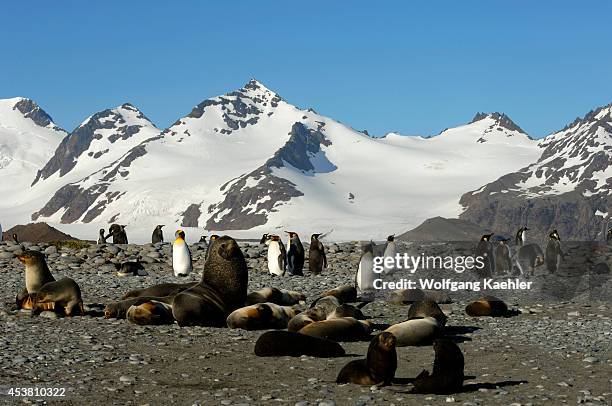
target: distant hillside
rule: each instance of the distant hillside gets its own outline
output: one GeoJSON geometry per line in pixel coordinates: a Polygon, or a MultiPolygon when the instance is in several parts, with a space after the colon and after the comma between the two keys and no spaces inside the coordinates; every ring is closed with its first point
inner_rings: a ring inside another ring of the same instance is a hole
{"type": "Polygon", "coordinates": [[[465,220],[457,219],[449,219],[441,217],[435,217],[426,220],[420,225],[414,229],[406,232],[397,237],[398,240],[411,241],[478,241],[485,232],[481,226],[465,220]]]}
{"type": "Polygon", "coordinates": [[[17,234],[19,242],[35,242],[33,243],[58,241],[77,240],[77,239],[54,228],[45,223],[32,223],[27,225],[18,225],[4,232],[3,231],[2,240],[8,241],[8,240],[12,241],[12,234],[17,234]]]}

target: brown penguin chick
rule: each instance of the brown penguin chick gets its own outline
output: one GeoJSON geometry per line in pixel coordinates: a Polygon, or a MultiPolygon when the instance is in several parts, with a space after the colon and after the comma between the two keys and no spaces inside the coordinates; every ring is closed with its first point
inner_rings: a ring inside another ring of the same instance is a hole
{"type": "Polygon", "coordinates": [[[317,274],[321,273],[328,265],[324,247],[319,238],[322,234],[312,234],[310,243],[308,260],[309,268],[310,272],[317,274]]]}
{"type": "Polygon", "coordinates": [[[396,340],[392,333],[385,332],[381,332],[372,339],[368,348],[367,358],[365,359],[351,361],[342,368],[336,380],[338,384],[348,383],[352,383],[360,385],[390,385],[395,375],[397,367],[397,354],[395,344],[396,340]]]}
{"type": "MultiPolygon", "coordinates": [[[[26,288],[16,296],[16,304],[19,309],[32,309],[34,300],[29,296],[36,293],[46,283],[55,281],[55,279],[48,268],[44,254],[37,251],[32,251],[28,250],[17,256],[18,260],[25,265],[25,282],[26,288]]],[[[52,305],[50,305],[44,310],[49,310],[53,308],[52,305]]]]}
{"type": "Polygon", "coordinates": [[[414,302],[410,307],[408,313],[408,319],[422,318],[427,317],[432,317],[436,319],[440,327],[444,327],[447,321],[447,317],[436,302],[430,299],[425,298],[424,300],[414,302]]]}
{"type": "Polygon", "coordinates": [[[451,394],[460,391],[463,386],[464,376],[464,357],[459,347],[453,341],[446,339],[438,339],[434,341],[433,347],[435,352],[435,357],[432,374],[425,370],[418,375],[413,383],[414,387],[411,392],[425,394],[451,394]]]}
{"type": "Polygon", "coordinates": [[[486,316],[497,317],[501,317],[505,316],[508,312],[508,308],[506,304],[500,299],[496,297],[488,295],[482,298],[469,304],[466,308],[466,314],[473,317],[486,316]]]}
{"type": "Polygon", "coordinates": [[[37,306],[40,304],[54,303],[54,310],[63,310],[66,316],[84,315],[83,303],[79,286],[73,279],[65,277],[59,280],[47,283],[38,290],[35,295],[33,310],[42,310],[37,306]]]}
{"type": "Polygon", "coordinates": [[[245,259],[236,241],[227,235],[216,239],[210,247],[204,269],[201,282],[190,288],[176,295],[172,304],[174,316],[180,326],[198,325],[203,326],[225,326],[227,316],[233,311],[243,306],[246,300],[248,280],[248,271],[245,259]]]}
{"type": "Polygon", "coordinates": [[[336,342],[329,340],[308,336],[294,332],[278,330],[273,330],[262,334],[257,340],[255,346],[254,351],[256,355],[261,357],[280,356],[291,356],[296,357],[304,355],[308,356],[325,358],[332,357],[339,357],[345,355],[345,350],[336,342]]]}

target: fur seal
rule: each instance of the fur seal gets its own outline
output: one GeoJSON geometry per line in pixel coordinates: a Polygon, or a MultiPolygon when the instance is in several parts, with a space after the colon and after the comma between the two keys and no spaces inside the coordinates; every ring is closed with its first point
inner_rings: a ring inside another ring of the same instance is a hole
{"type": "Polygon", "coordinates": [[[289,306],[297,304],[306,299],[305,295],[299,292],[276,288],[274,287],[266,287],[248,294],[246,300],[245,305],[249,306],[253,304],[269,302],[281,305],[289,306]]]}
{"type": "Polygon", "coordinates": [[[309,271],[315,274],[321,273],[327,266],[327,260],[324,247],[319,238],[323,234],[319,233],[320,234],[311,234],[311,240],[309,250],[308,262],[309,266],[309,271]]]}
{"type": "Polygon", "coordinates": [[[433,300],[426,298],[424,300],[415,302],[410,306],[408,313],[408,319],[422,318],[427,317],[432,317],[437,320],[439,326],[444,327],[447,320],[447,316],[443,312],[437,303],[433,300]]]}
{"type": "Polygon", "coordinates": [[[200,283],[176,295],[172,304],[173,315],[180,326],[194,325],[211,326],[225,326],[227,317],[233,311],[243,306],[246,300],[248,280],[248,271],[246,262],[242,252],[234,239],[228,236],[218,237],[211,245],[200,283]]]}
{"type": "Polygon", "coordinates": [[[191,253],[185,239],[185,234],[183,230],[178,230],[174,233],[176,238],[172,246],[172,261],[173,271],[175,276],[186,276],[192,272],[192,258],[191,253]]]}
{"type": "Polygon", "coordinates": [[[395,324],[386,329],[385,331],[393,334],[397,340],[396,344],[398,347],[409,346],[413,346],[430,345],[434,339],[441,333],[442,328],[434,317],[423,317],[425,318],[410,319],[400,323],[395,324]]]}
{"type": "Polygon", "coordinates": [[[423,394],[449,394],[458,392],[463,388],[464,374],[464,357],[459,347],[453,341],[446,339],[438,339],[434,341],[433,347],[435,352],[435,359],[433,365],[433,373],[431,374],[425,369],[418,375],[413,383],[414,387],[411,392],[423,394]]]}
{"type": "MultiPolygon", "coordinates": [[[[54,303],[54,308],[56,311],[63,310],[65,316],[84,315],[83,303],[79,286],[73,279],[65,277],[57,281],[49,282],[44,285],[36,292],[35,296],[34,309],[39,309],[37,304],[43,304],[54,303]]],[[[39,310],[45,310],[44,306],[39,310]]]]}
{"type": "Polygon", "coordinates": [[[238,328],[247,330],[270,329],[283,329],[287,328],[288,322],[300,311],[288,306],[282,306],[272,303],[259,303],[234,310],[227,318],[226,321],[228,327],[234,329],[238,328]]]}
{"type": "Polygon", "coordinates": [[[299,332],[304,326],[308,325],[317,321],[325,320],[327,316],[323,309],[318,307],[314,307],[309,309],[294,316],[289,322],[287,326],[288,331],[299,332]]]}
{"type": "Polygon", "coordinates": [[[482,298],[469,304],[465,310],[467,315],[474,317],[482,316],[501,317],[505,316],[508,312],[508,308],[506,304],[500,299],[496,297],[488,295],[482,298]]]}
{"type": "Polygon", "coordinates": [[[318,308],[322,309],[325,315],[326,316],[332,312],[341,305],[340,301],[336,297],[332,296],[326,296],[316,300],[311,304],[310,308],[318,307],[318,308]]]}
{"type": "Polygon", "coordinates": [[[25,265],[25,289],[17,295],[16,299],[17,309],[31,309],[33,304],[33,299],[30,295],[34,294],[44,285],[55,280],[48,267],[46,261],[44,254],[37,251],[26,250],[21,254],[17,256],[18,260],[25,265]]]}
{"type": "Polygon", "coordinates": [[[159,297],[175,295],[197,284],[197,282],[189,282],[180,284],[176,283],[164,283],[145,288],[132,290],[128,292],[122,296],[122,300],[144,296],[159,297]]]}
{"type": "Polygon", "coordinates": [[[359,308],[355,306],[348,304],[342,304],[337,306],[333,311],[326,316],[327,320],[337,318],[350,317],[354,318],[358,320],[365,320],[366,318],[359,308]]]}
{"type": "Polygon", "coordinates": [[[145,296],[133,297],[115,302],[108,303],[105,307],[104,312],[104,318],[108,318],[125,319],[128,311],[132,306],[138,306],[141,304],[151,301],[157,301],[171,305],[172,305],[175,295],[161,297],[153,296],[145,296]]]}
{"type": "Polygon", "coordinates": [[[163,232],[162,229],[165,225],[157,225],[152,234],[152,242],[153,244],[160,243],[164,242],[163,232]]]}
{"type": "Polygon", "coordinates": [[[333,341],[305,335],[293,332],[275,330],[264,333],[257,339],[254,350],[255,354],[260,357],[279,356],[289,356],[298,357],[303,355],[326,358],[331,357],[339,357],[345,355],[345,351],[338,343],[333,341]]]}
{"type": "Polygon", "coordinates": [[[340,304],[356,302],[357,300],[357,290],[355,286],[349,285],[345,285],[323,292],[320,297],[330,296],[334,296],[339,300],[340,304]]]}
{"type": "Polygon", "coordinates": [[[427,299],[432,300],[439,304],[446,303],[452,303],[452,300],[448,293],[444,291],[426,290],[422,290],[418,288],[413,289],[404,289],[393,291],[390,296],[390,302],[395,304],[404,305],[427,299]]]}
{"type": "Polygon", "coordinates": [[[287,255],[287,270],[291,276],[303,276],[304,256],[304,249],[302,244],[297,233],[296,232],[286,231],[289,239],[287,244],[288,248],[287,255]]]}
{"type": "Polygon", "coordinates": [[[372,339],[369,345],[366,359],[357,360],[351,361],[342,368],[338,375],[336,382],[340,384],[347,383],[352,383],[360,385],[390,385],[397,368],[397,362],[396,339],[393,334],[386,332],[381,332],[372,339]]]}
{"type": "Polygon", "coordinates": [[[137,305],[133,305],[129,307],[126,313],[126,319],[130,322],[139,325],[155,325],[172,324],[174,323],[174,319],[172,315],[172,309],[169,304],[155,300],[148,300],[137,305]]]}
{"type": "Polygon", "coordinates": [[[369,322],[362,320],[358,320],[351,317],[344,317],[312,322],[301,329],[300,328],[299,333],[315,337],[329,339],[336,341],[356,341],[361,340],[368,336],[372,330],[369,322]]]}
{"type": "Polygon", "coordinates": [[[120,268],[116,275],[120,276],[144,276],[148,275],[143,266],[139,258],[135,261],[126,262],[122,263],[120,268]]]}

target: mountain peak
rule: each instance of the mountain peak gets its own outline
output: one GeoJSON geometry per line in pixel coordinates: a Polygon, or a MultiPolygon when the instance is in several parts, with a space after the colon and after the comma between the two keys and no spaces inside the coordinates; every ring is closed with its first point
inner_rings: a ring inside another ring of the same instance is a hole
{"type": "Polygon", "coordinates": [[[487,113],[481,112],[477,112],[473,119],[469,124],[475,123],[484,119],[489,118],[495,121],[497,125],[505,128],[511,131],[514,131],[526,134],[524,130],[523,130],[515,123],[505,113],[495,112],[487,113]]]}
{"type": "Polygon", "coordinates": [[[572,122],[566,125],[561,131],[565,131],[569,129],[578,125],[582,125],[591,122],[598,122],[604,120],[612,121],[612,103],[602,106],[590,111],[582,117],[578,117],[572,122]]]}
{"type": "Polygon", "coordinates": [[[29,118],[31,120],[37,125],[41,127],[48,127],[60,131],[64,131],[55,125],[51,116],[42,109],[36,102],[31,99],[23,97],[17,97],[12,99],[9,99],[13,106],[12,109],[20,112],[25,118],[29,118]]]}

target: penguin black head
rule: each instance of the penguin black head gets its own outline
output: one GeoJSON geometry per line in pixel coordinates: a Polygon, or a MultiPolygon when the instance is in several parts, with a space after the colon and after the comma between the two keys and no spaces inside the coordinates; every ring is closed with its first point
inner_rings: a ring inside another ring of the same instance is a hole
{"type": "Polygon", "coordinates": [[[212,234],[209,238],[210,241],[213,241],[219,238],[219,235],[215,234],[212,234]]]}
{"type": "Polygon", "coordinates": [[[124,232],[126,227],[128,226],[126,225],[121,225],[120,227],[122,232],[124,232]]]}
{"type": "Polygon", "coordinates": [[[489,234],[486,234],[482,235],[481,239],[479,240],[482,241],[490,241],[491,237],[495,234],[493,233],[489,234]]]}
{"type": "Polygon", "coordinates": [[[316,234],[312,234],[311,236],[311,240],[318,240],[319,238],[319,236],[323,235],[320,233],[316,234]]]}
{"type": "Polygon", "coordinates": [[[265,232],[262,236],[261,241],[260,239],[260,244],[264,244],[268,239],[269,235],[266,233],[265,232]]]}
{"type": "Polygon", "coordinates": [[[204,242],[205,244],[206,240],[206,236],[201,236],[199,241],[200,243],[204,242]]]}
{"type": "Polygon", "coordinates": [[[105,235],[105,229],[100,229],[99,232],[100,235],[103,236],[105,235]]]}
{"type": "Polygon", "coordinates": [[[161,230],[162,227],[163,229],[164,225],[157,225],[157,227],[155,227],[159,230],[161,230]]]}
{"type": "Polygon", "coordinates": [[[395,237],[394,233],[393,235],[389,235],[387,238],[387,242],[393,242],[395,237]]]}
{"type": "Polygon", "coordinates": [[[298,237],[298,234],[296,232],[286,231],[284,232],[288,234],[290,239],[292,239],[298,237]]]}
{"type": "Polygon", "coordinates": [[[556,240],[560,241],[560,237],[557,230],[555,228],[549,235],[550,238],[556,240]]]}
{"type": "Polygon", "coordinates": [[[185,233],[184,231],[179,229],[175,233],[175,238],[180,238],[184,240],[185,240],[185,233]]]}
{"type": "Polygon", "coordinates": [[[276,235],[268,235],[268,239],[274,241],[280,241],[280,236],[276,235]]]}

